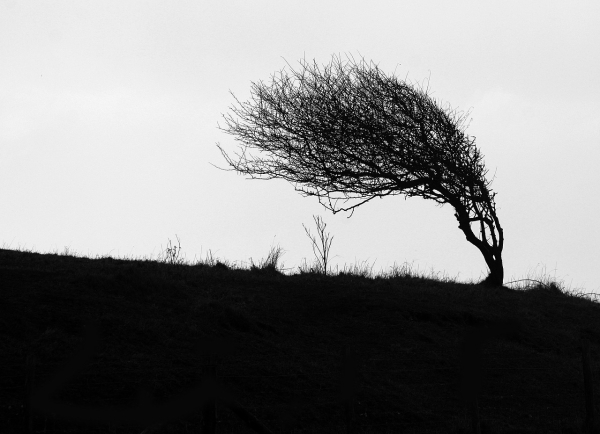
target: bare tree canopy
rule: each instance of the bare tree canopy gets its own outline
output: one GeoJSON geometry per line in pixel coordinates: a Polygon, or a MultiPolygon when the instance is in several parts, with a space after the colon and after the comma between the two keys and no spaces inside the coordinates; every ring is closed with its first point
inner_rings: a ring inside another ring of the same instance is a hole
{"type": "Polygon", "coordinates": [[[230,108],[232,113],[223,116],[227,127],[220,129],[234,136],[244,147],[233,159],[217,144],[228,164],[237,172],[261,179],[282,178],[292,183],[304,196],[316,196],[322,205],[333,212],[350,211],[376,197],[403,194],[408,197],[417,196],[453,206],[459,226],[468,240],[480,250],[489,268],[489,274],[485,282],[492,285],[503,285],[503,268],[501,254],[503,246],[503,232],[496,214],[495,193],[491,190],[482,156],[471,137],[464,132],[463,119],[449,109],[443,109],[426,92],[392,76],[386,76],[374,63],[356,62],[351,58],[344,61],[334,56],[330,64],[321,68],[315,63],[300,62],[301,70],[281,71],[273,76],[270,84],[252,82],[250,102],[241,102],[236,98],[237,105],[230,108]],[[259,151],[258,155],[248,155],[249,148],[259,151]],[[340,199],[345,206],[338,206],[340,199]]]}

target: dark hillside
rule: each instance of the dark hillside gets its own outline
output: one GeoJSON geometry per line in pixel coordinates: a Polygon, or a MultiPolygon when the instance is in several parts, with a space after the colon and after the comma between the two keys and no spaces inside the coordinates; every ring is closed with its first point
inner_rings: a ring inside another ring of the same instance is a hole
{"type": "MultiPolygon", "coordinates": [[[[468,407],[463,399],[463,378],[472,383],[478,371],[477,342],[481,341],[481,383],[479,389],[479,411],[483,433],[579,433],[585,417],[581,338],[589,339],[593,372],[596,380],[600,351],[600,305],[585,298],[569,295],[552,286],[526,290],[496,289],[410,277],[372,279],[350,275],[326,276],[315,274],[284,275],[272,270],[234,270],[225,266],[177,265],[138,260],[92,259],[0,249],[0,367],[0,424],[6,433],[21,432],[24,397],[28,375],[27,356],[35,356],[34,393],[50,414],[33,409],[32,432],[61,433],[140,433],[154,421],[152,433],[201,433],[206,368],[216,362],[217,390],[226,399],[232,399],[273,433],[345,433],[348,420],[354,433],[471,432],[468,407]],[[349,396],[355,397],[347,416],[343,402],[349,396]],[[465,364],[462,350],[471,355],[465,364]]],[[[217,404],[216,433],[254,433],[243,419],[243,410],[235,411],[222,402],[217,404]]]]}

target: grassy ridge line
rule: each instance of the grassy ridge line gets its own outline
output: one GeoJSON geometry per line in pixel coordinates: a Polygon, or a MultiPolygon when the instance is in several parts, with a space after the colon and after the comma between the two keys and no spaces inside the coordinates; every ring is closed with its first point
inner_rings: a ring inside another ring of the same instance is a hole
{"type": "MultiPolygon", "coordinates": [[[[491,341],[482,348],[483,372],[479,413],[488,432],[515,432],[516,427],[542,432],[578,432],[584,413],[579,341],[582,336],[591,340],[593,366],[597,368],[600,327],[599,304],[564,291],[556,284],[535,285],[520,291],[503,288],[491,290],[475,285],[429,279],[404,273],[395,277],[364,277],[348,273],[335,276],[308,272],[286,277],[267,260],[249,269],[234,269],[222,263],[187,265],[165,261],[89,258],[0,250],[0,278],[4,286],[0,308],[3,382],[0,392],[0,423],[13,424],[22,393],[25,356],[34,353],[39,360],[35,378],[46,380],[82,346],[84,325],[91,319],[98,321],[101,332],[101,347],[93,356],[88,368],[55,398],[91,408],[102,407],[130,410],[142,391],[150,391],[155,403],[166,403],[200,382],[200,371],[208,356],[202,346],[209,341],[226,343],[218,357],[218,382],[274,432],[295,432],[292,427],[304,427],[307,432],[344,432],[344,418],[340,403],[340,356],[349,347],[356,367],[353,420],[359,432],[429,432],[461,432],[468,427],[467,411],[460,399],[459,349],[466,331],[508,320],[519,322],[518,332],[491,341]]],[[[160,432],[200,432],[200,412],[165,423],[160,432]]],[[[243,424],[230,410],[219,410],[218,432],[246,432],[243,424]]],[[[113,424],[110,432],[141,432],[143,425],[113,424]]],[[[79,425],[51,418],[56,430],[79,425]]],[[[107,424],[92,424],[89,432],[106,432],[107,424]]],[[[44,417],[36,417],[35,424],[44,424],[44,417]]]]}

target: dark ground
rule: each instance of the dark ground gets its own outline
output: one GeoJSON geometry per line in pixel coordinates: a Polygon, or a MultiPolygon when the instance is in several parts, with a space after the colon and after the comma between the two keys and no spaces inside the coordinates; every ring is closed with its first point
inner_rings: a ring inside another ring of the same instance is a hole
{"type": "Polygon", "coordinates": [[[61,433],[140,433],[151,424],[153,433],[201,433],[203,400],[211,384],[204,376],[213,361],[216,365],[216,390],[222,399],[217,404],[216,433],[255,433],[241,417],[247,412],[273,433],[345,433],[348,420],[354,433],[471,433],[467,397],[479,390],[478,407],[483,433],[579,433],[585,417],[581,338],[589,339],[593,373],[598,380],[600,337],[600,305],[582,297],[571,296],[548,284],[521,290],[442,282],[417,277],[369,278],[348,275],[326,276],[310,273],[287,276],[270,269],[232,270],[224,266],[166,264],[152,261],[100,259],[0,250],[0,433],[22,432],[27,378],[33,378],[32,432],[61,433]],[[35,357],[33,377],[28,376],[27,357],[35,357]],[[353,406],[343,406],[349,396],[353,406]]]}

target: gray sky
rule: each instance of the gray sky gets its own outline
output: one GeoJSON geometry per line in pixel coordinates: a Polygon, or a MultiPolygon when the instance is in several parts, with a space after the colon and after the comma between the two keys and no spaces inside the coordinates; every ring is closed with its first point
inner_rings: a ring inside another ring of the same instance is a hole
{"type": "Polygon", "coordinates": [[[600,3],[596,1],[337,1],[322,0],[282,1],[34,1],[0,0],[0,244],[43,252],[70,249],[81,255],[156,256],[177,233],[187,260],[205,256],[209,249],[223,260],[246,262],[266,257],[272,245],[284,248],[284,267],[294,267],[314,257],[302,223],[315,232],[312,215],[322,215],[333,238],[333,264],[375,263],[374,272],[406,261],[422,272],[437,271],[464,280],[485,278],[486,266],[481,253],[464,239],[450,208],[417,198],[390,197],[360,206],[349,220],[344,212],[333,216],[313,198],[302,198],[285,180],[253,181],[231,172],[218,171],[210,163],[225,167],[216,143],[233,152],[239,145],[216,126],[233,102],[230,90],[241,100],[248,99],[251,81],[266,80],[275,72],[304,58],[326,64],[333,54],[350,54],[376,62],[383,71],[428,86],[432,97],[470,114],[469,134],[476,137],[497,192],[498,214],[505,233],[504,257],[506,281],[546,274],[589,292],[600,292],[598,201],[600,145],[600,3]]]}

